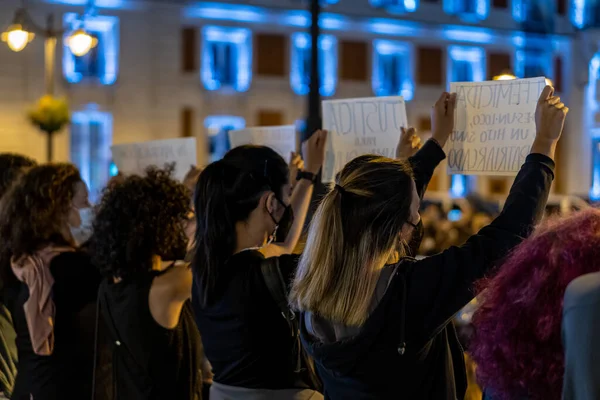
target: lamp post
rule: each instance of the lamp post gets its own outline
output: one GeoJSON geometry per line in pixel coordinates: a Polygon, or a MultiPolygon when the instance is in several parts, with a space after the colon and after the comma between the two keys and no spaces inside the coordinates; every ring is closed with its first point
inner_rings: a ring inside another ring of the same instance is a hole
{"type": "MultiPolygon", "coordinates": [[[[15,12],[12,24],[8,28],[1,36],[2,41],[6,42],[9,48],[16,52],[22,51],[34,38],[36,34],[42,36],[45,41],[44,51],[45,85],[45,94],[51,98],[54,97],[55,89],[56,63],[56,49],[59,36],[63,35],[65,31],[56,28],[53,15],[49,14],[46,19],[46,25],[43,27],[36,24],[30,16],[24,5],[15,12]]],[[[96,44],[97,40],[87,33],[82,29],[77,29],[66,39],[69,47],[72,53],[77,56],[82,56],[88,53],[96,44]]],[[[47,137],[47,161],[51,162],[53,158],[53,136],[56,130],[44,130],[47,137]]]]}
{"type": "Polygon", "coordinates": [[[310,32],[311,38],[311,47],[310,80],[308,99],[308,113],[306,123],[306,127],[304,140],[308,139],[316,130],[321,129],[322,124],[321,117],[321,109],[320,84],[321,78],[319,72],[319,51],[318,47],[320,31],[319,20],[321,9],[319,0],[311,0],[310,6],[311,18],[310,32]]]}
{"type": "MultiPolygon", "coordinates": [[[[302,141],[307,140],[317,130],[322,128],[320,84],[321,80],[319,65],[319,41],[320,31],[319,20],[321,9],[320,0],[310,0],[311,26],[310,24],[311,46],[310,81],[309,90],[307,101],[307,117],[304,131],[302,137],[302,141]]],[[[319,178],[315,184],[314,190],[305,225],[305,229],[311,220],[320,200],[327,193],[327,188],[322,183],[320,177],[321,173],[319,173],[319,178]]]]}

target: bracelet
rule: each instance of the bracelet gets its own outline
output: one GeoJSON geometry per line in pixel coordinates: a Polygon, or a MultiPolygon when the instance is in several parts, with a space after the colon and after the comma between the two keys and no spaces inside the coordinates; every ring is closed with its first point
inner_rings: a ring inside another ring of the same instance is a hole
{"type": "Polygon", "coordinates": [[[299,181],[303,179],[310,181],[313,184],[315,184],[317,180],[317,175],[309,172],[303,171],[299,171],[297,175],[296,180],[299,181]]]}
{"type": "Polygon", "coordinates": [[[432,141],[436,144],[441,148],[443,149],[443,145],[442,147],[438,140],[432,137],[428,140],[430,140],[432,141]]]}

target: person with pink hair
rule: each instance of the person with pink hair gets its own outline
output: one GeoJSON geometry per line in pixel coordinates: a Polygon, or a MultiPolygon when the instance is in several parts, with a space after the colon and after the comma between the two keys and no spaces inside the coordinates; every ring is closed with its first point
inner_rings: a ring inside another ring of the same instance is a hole
{"type": "Polygon", "coordinates": [[[600,270],[600,210],[589,209],[565,218],[557,218],[549,220],[510,254],[496,275],[478,283],[480,306],[473,318],[475,330],[470,349],[472,357],[477,364],[477,373],[479,381],[486,391],[486,399],[501,400],[539,399],[550,400],[561,398],[564,369],[564,358],[561,335],[561,326],[564,294],[569,283],[579,276],[600,270]]]}

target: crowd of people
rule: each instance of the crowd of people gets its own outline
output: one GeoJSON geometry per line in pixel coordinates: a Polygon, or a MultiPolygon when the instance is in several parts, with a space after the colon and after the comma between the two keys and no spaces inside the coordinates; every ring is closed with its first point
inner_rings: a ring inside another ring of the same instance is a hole
{"type": "Polygon", "coordinates": [[[271,399],[461,399],[473,394],[470,384],[477,383],[487,400],[547,399],[592,399],[600,397],[594,366],[597,301],[600,211],[593,209],[542,222],[554,173],[554,154],[569,109],[546,86],[536,106],[536,138],[503,207],[495,214],[465,202],[444,215],[439,207],[421,201],[436,167],[446,157],[443,148],[454,126],[456,94],[443,93],[431,109],[432,138],[422,145],[413,128],[403,129],[396,159],[367,154],[350,161],[336,176],[334,185],[319,202],[311,221],[306,221],[316,180],[324,162],[328,131],[316,131],[303,145],[304,161],[295,156],[289,166],[277,152],[264,146],[241,146],[201,170],[193,169],[182,184],[172,178],[170,168],[150,168],[144,176],[120,176],[109,183],[96,207],[89,205],[87,188],[72,164],[39,164],[16,154],[0,154],[0,271],[2,298],[0,313],[0,386],[6,397],[17,400],[92,399],[262,400],[271,399]],[[468,304],[475,305],[469,331],[456,332],[454,318],[468,304]]]}

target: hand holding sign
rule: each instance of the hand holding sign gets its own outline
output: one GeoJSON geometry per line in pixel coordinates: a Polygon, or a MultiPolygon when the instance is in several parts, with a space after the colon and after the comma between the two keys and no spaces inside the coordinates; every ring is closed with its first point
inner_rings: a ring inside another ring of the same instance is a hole
{"type": "Polygon", "coordinates": [[[560,138],[564,127],[564,123],[569,110],[561,101],[559,97],[553,96],[554,90],[551,86],[546,86],[542,92],[538,101],[535,114],[536,126],[536,136],[531,149],[531,153],[537,153],[546,155],[551,158],[554,158],[556,144],[560,138]]]}
{"type": "Polygon", "coordinates": [[[432,137],[438,142],[441,147],[444,147],[453,130],[454,125],[456,102],[457,97],[456,93],[443,92],[432,108],[431,113],[432,137]]]}
{"type": "Polygon", "coordinates": [[[317,174],[321,168],[324,162],[328,131],[324,130],[318,130],[306,141],[303,144],[302,148],[306,158],[306,171],[315,174],[317,174]]]}
{"type": "Polygon", "coordinates": [[[396,159],[406,159],[412,157],[422,146],[420,137],[416,133],[415,128],[411,127],[407,129],[402,127],[400,140],[397,148],[396,155],[396,159]]]}
{"type": "Polygon", "coordinates": [[[290,180],[292,183],[296,182],[297,174],[298,176],[298,171],[300,171],[304,169],[304,162],[299,154],[292,152],[291,151],[289,167],[290,175],[290,180]]]}

